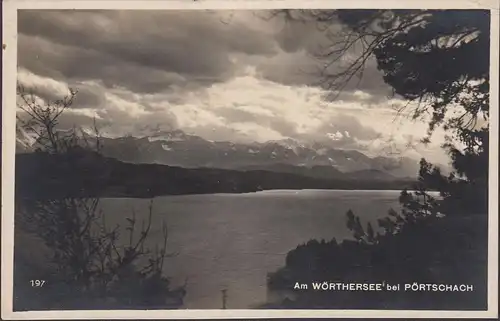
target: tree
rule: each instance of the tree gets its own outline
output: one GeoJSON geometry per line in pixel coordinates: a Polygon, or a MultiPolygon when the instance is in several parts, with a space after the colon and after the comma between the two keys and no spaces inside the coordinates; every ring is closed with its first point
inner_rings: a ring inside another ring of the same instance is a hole
{"type": "MultiPolygon", "coordinates": [[[[363,70],[368,61],[374,58],[385,82],[393,89],[393,93],[408,102],[400,112],[407,110],[411,118],[428,121],[428,131],[424,143],[430,142],[433,133],[439,125],[447,132],[447,141],[443,146],[449,153],[453,170],[448,176],[444,176],[439,168],[422,159],[420,164],[419,179],[413,191],[403,190],[399,199],[403,208],[400,213],[390,210],[388,216],[377,223],[384,233],[375,234],[371,225],[365,230],[352,211],[347,212],[347,224],[357,242],[353,247],[350,242],[325,246],[346,260],[336,264],[347,265],[364,258],[370,262],[370,269],[364,271],[365,275],[392,281],[417,281],[418,277],[436,282],[448,281],[475,284],[477,291],[470,305],[485,307],[486,293],[489,129],[489,12],[480,10],[281,10],[273,12],[272,17],[281,15],[295,23],[316,23],[320,32],[324,32],[331,42],[316,52],[317,59],[325,61],[320,74],[320,84],[337,96],[354,77],[362,77],[363,70]],[[353,54],[354,47],[361,48],[347,65],[339,71],[338,65],[345,54],[353,54]],[[431,196],[427,190],[439,190],[440,199],[431,196]]],[[[434,308],[438,302],[444,306],[456,306],[457,298],[442,297],[436,302],[432,302],[435,296],[427,294],[430,300],[422,297],[406,307],[422,306],[434,308]]],[[[400,307],[402,303],[394,302],[394,295],[378,301],[361,301],[357,307],[393,305],[400,307]]],[[[348,270],[338,274],[325,273],[325,277],[354,277],[348,270]]],[[[330,298],[322,302],[327,306],[343,307],[330,298]]],[[[303,297],[294,304],[300,305],[310,301],[303,297]]],[[[292,252],[297,257],[299,248],[292,252]]]]}
{"type": "MultiPolygon", "coordinates": [[[[16,241],[15,309],[77,309],[81,308],[104,309],[176,308],[182,305],[185,291],[183,287],[171,289],[170,280],[163,275],[164,260],[172,254],[166,252],[168,232],[166,224],[162,225],[163,243],[152,252],[145,245],[151,229],[153,209],[153,200],[149,203],[147,219],[141,222],[137,219],[134,210],[123,232],[120,225],[112,227],[108,226],[106,213],[101,210],[101,193],[107,173],[104,167],[94,164],[99,164],[101,145],[99,131],[94,121],[93,136],[76,128],[65,131],[58,128],[59,117],[70,107],[77,92],[72,90],[62,100],[43,102],[19,86],[18,91],[18,106],[20,110],[17,126],[35,135],[37,163],[34,168],[23,168],[19,170],[41,172],[44,179],[48,181],[63,177],[72,184],[62,184],[67,192],[61,197],[52,197],[42,192],[27,194],[22,190],[16,191],[16,233],[20,242],[16,241]],[[38,251],[44,247],[50,256],[46,262],[38,262],[37,271],[30,273],[37,279],[43,276],[47,284],[42,291],[29,287],[27,276],[22,274],[23,268],[22,251],[38,251]],[[43,246],[38,245],[34,248],[23,249],[23,237],[33,233],[42,241],[43,246]],[[40,264],[51,266],[44,274],[40,264]]],[[[57,181],[51,186],[58,187],[57,181]]]]}

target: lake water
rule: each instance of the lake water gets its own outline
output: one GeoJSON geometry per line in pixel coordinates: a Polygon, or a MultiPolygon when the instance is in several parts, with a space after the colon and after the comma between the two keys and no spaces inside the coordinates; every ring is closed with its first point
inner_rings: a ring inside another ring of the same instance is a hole
{"type": "MultiPolygon", "coordinates": [[[[266,274],[283,266],[287,252],[310,239],[340,240],[351,236],[346,227],[345,212],[351,208],[364,222],[385,216],[390,207],[399,209],[398,198],[400,191],[352,191],[330,190],[304,190],[300,191],[267,191],[255,193],[176,196],[154,198],[153,223],[148,245],[153,246],[162,239],[161,226],[162,221],[167,222],[169,234],[167,251],[179,254],[166,260],[165,272],[178,285],[187,280],[187,295],[185,299],[185,308],[196,309],[220,309],[222,304],[222,289],[227,289],[227,309],[250,308],[266,300],[266,274]]],[[[149,201],[142,199],[106,199],[102,206],[107,213],[114,213],[110,223],[123,223],[134,209],[138,219],[145,218],[149,201]]]]}

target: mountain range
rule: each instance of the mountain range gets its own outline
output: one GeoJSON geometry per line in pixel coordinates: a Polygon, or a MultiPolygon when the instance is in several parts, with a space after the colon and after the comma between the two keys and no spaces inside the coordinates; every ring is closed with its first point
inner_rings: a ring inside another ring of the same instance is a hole
{"type": "MultiPolygon", "coordinates": [[[[237,143],[226,141],[210,141],[198,136],[188,134],[180,130],[157,132],[148,136],[140,137],[127,136],[115,138],[101,137],[102,152],[104,156],[131,163],[152,164],[159,164],[185,168],[205,168],[237,170],[241,171],[256,170],[295,174],[314,178],[333,179],[365,179],[388,180],[403,178],[414,178],[418,172],[419,165],[416,160],[405,157],[395,158],[379,156],[371,158],[358,151],[337,149],[320,142],[306,143],[290,139],[257,143],[237,143]]],[[[16,153],[29,153],[36,148],[35,137],[18,128],[17,137],[16,153]]]]}

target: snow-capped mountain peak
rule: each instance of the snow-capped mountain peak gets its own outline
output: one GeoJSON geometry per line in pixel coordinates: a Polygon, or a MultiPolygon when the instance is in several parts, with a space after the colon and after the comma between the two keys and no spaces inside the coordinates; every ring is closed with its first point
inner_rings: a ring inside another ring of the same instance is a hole
{"type": "MultiPolygon", "coordinates": [[[[364,170],[377,170],[401,176],[414,176],[418,171],[418,162],[411,160],[399,162],[392,158],[382,157],[371,158],[358,151],[343,150],[330,147],[322,143],[308,143],[287,139],[262,143],[238,143],[226,141],[209,141],[197,136],[187,134],[180,130],[172,131],[157,131],[151,135],[140,137],[129,136],[116,138],[101,137],[102,152],[106,156],[129,162],[154,163],[191,168],[207,167],[233,169],[239,169],[251,166],[274,166],[280,164],[284,166],[301,166],[305,167],[324,166],[330,166],[342,172],[350,172],[364,170]]],[[[17,136],[18,146],[18,152],[29,152],[33,145],[35,140],[33,136],[20,129],[17,136]]],[[[82,131],[88,135],[93,133],[82,131]]]]}
{"type": "Polygon", "coordinates": [[[37,135],[34,133],[30,133],[20,126],[16,126],[16,148],[18,152],[28,152],[32,150],[37,140],[37,135]]]}
{"type": "Polygon", "coordinates": [[[188,135],[186,135],[183,131],[177,130],[173,130],[175,131],[159,131],[149,136],[147,136],[148,141],[152,142],[157,141],[184,141],[188,139],[188,135]]]}

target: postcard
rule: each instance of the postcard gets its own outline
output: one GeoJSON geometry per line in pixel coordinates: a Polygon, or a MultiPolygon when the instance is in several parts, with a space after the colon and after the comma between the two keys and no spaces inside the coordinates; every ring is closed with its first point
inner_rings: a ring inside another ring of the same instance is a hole
{"type": "Polygon", "coordinates": [[[280,1],[188,1],[12,1],[3,1],[2,144],[2,319],[113,319],[256,318],[411,317],[498,317],[498,117],[499,3],[495,1],[280,1]]]}

